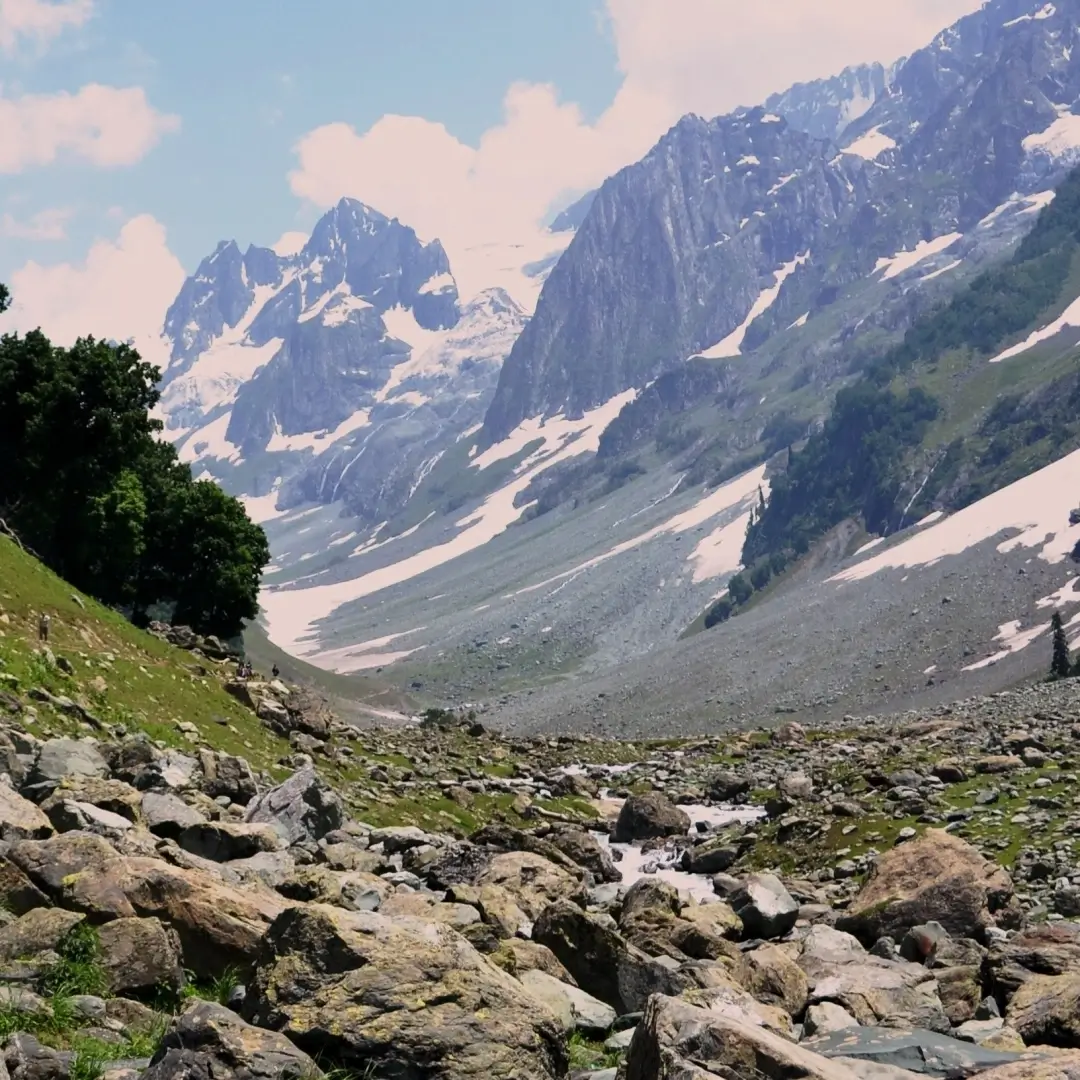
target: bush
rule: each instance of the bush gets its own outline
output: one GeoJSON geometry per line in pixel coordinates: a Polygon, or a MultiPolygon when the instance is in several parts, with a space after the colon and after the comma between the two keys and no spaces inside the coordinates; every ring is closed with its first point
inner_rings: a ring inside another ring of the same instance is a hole
{"type": "Polygon", "coordinates": [[[704,625],[706,629],[710,629],[730,619],[735,612],[735,604],[727,595],[719,599],[708,611],[705,616],[704,625]]]}

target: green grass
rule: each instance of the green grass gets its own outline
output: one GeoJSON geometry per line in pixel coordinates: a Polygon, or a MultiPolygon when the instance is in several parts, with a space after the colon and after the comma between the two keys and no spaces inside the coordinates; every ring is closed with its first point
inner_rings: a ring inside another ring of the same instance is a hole
{"type": "Polygon", "coordinates": [[[80,994],[99,995],[104,994],[108,987],[108,981],[100,961],[100,947],[97,929],[84,920],[72,927],[64,936],[57,947],[58,961],[47,970],[42,987],[43,991],[56,999],[80,994]]]}
{"type": "MultiPolygon", "coordinates": [[[[0,537],[0,673],[9,677],[5,687],[23,692],[38,687],[83,703],[101,723],[144,732],[170,746],[187,749],[200,744],[246,757],[256,768],[271,768],[288,751],[288,743],[267,731],[256,717],[223,689],[221,675],[229,670],[173,647],[132,626],[121,615],[80,594],[5,537],[0,537]],[[37,631],[38,613],[48,611],[52,617],[49,648],[73,666],[71,675],[47,663],[38,650],[37,631]],[[194,723],[200,735],[196,744],[176,728],[183,721],[194,723]]],[[[38,720],[27,725],[37,735],[86,733],[78,717],[38,704],[38,720]]]]}
{"type": "Polygon", "coordinates": [[[576,1030],[570,1037],[568,1044],[569,1063],[571,1070],[600,1070],[617,1066],[622,1058],[619,1052],[605,1050],[603,1042],[589,1039],[576,1030]]]}

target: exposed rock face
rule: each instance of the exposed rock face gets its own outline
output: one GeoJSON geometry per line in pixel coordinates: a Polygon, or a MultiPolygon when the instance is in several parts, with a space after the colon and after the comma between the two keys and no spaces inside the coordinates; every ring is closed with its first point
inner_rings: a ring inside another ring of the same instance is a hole
{"type": "Polygon", "coordinates": [[[1072,2],[1047,6],[1039,19],[1031,18],[1030,4],[990,3],[893,68],[862,67],[773,96],[764,109],[743,110],[711,120],[685,116],[641,161],[622,170],[600,188],[570,247],[547,279],[536,312],[506,361],[485,423],[484,440],[501,440],[526,417],[580,412],[650,380],[720,342],[743,323],[780,268],[809,253],[768,310],[750,325],[746,341],[751,346],[830,302],[837,288],[872,273],[877,259],[950,232],[964,233],[1013,193],[1043,190],[1072,163],[1072,151],[1043,136],[1058,119],[1054,102],[1072,102],[1080,89],[1080,70],[1069,44],[1077,12],[1072,2]],[[926,184],[930,174],[950,177],[946,186],[926,184]]]}
{"type": "Polygon", "coordinates": [[[261,1026],[281,1031],[299,1046],[330,1053],[345,1066],[362,1067],[373,1061],[383,1072],[403,1074],[421,1067],[434,1080],[469,1080],[499,1076],[529,1078],[561,1077],[565,1070],[565,1055],[554,1016],[536,1003],[513,978],[484,960],[453,931],[417,920],[403,918],[391,920],[374,913],[346,913],[334,908],[316,907],[285,912],[268,932],[244,1007],[245,1016],[261,1026]],[[418,1000],[441,1002],[418,1011],[413,1008],[418,1000]]]}
{"type": "Polygon", "coordinates": [[[1003,869],[990,863],[970,844],[941,830],[932,829],[913,842],[896,847],[877,860],[862,890],[853,902],[851,912],[838,920],[838,928],[850,931],[869,943],[887,935],[899,940],[908,928],[934,920],[958,937],[976,937],[993,921],[992,914],[1004,908],[1013,892],[1010,878],[1003,869]]]}
{"type": "Polygon", "coordinates": [[[315,842],[330,832],[340,827],[344,819],[344,808],[339,796],[325,785],[311,767],[297,772],[283,783],[265,792],[248,805],[246,816],[247,822],[271,824],[290,844],[304,839],[315,842]]]}

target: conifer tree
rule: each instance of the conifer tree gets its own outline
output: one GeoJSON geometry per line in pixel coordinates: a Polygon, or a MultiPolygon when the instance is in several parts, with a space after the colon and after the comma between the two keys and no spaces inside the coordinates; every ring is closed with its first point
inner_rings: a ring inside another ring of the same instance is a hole
{"type": "Polygon", "coordinates": [[[1069,645],[1060,613],[1055,611],[1052,618],[1053,642],[1053,652],[1051,668],[1051,676],[1054,680],[1068,677],[1071,672],[1069,645]]]}

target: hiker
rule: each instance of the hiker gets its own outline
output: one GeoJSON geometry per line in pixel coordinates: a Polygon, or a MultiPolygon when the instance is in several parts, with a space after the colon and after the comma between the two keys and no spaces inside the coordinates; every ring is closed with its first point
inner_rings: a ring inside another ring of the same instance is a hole
{"type": "Polygon", "coordinates": [[[277,679],[280,675],[280,670],[277,664],[275,663],[272,668],[272,678],[277,679]]]}
{"type": "Polygon", "coordinates": [[[43,612],[40,617],[38,629],[40,642],[47,643],[49,639],[49,634],[51,619],[48,613],[43,612]]]}

